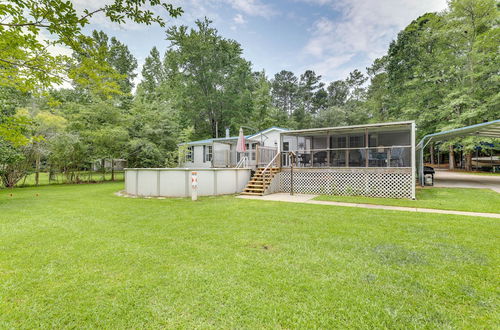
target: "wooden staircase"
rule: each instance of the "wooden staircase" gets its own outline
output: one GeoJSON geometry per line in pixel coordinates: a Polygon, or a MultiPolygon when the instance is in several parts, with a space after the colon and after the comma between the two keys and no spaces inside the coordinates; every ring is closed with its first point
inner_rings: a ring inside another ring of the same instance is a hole
{"type": "Polygon", "coordinates": [[[247,195],[262,196],[265,190],[269,185],[274,176],[279,173],[280,169],[276,167],[271,167],[263,174],[264,168],[258,168],[247,184],[241,195],[247,195]]]}

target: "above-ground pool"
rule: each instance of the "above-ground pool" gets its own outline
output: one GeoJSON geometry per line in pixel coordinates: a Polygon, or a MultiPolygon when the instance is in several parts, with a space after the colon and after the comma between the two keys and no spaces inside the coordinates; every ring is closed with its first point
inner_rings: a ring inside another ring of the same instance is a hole
{"type": "Polygon", "coordinates": [[[192,192],[191,179],[193,171],[197,172],[197,176],[198,186],[197,191],[199,196],[206,196],[230,194],[240,193],[245,187],[251,176],[251,170],[246,168],[205,168],[201,169],[183,168],[129,168],[125,170],[125,191],[128,195],[148,197],[190,197],[192,192]]]}

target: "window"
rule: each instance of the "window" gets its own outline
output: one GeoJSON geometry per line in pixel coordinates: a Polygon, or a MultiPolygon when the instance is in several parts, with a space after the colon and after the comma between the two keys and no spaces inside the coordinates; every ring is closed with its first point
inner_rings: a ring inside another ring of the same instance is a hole
{"type": "Polygon", "coordinates": [[[187,149],[186,157],[186,161],[189,162],[193,162],[194,160],[194,146],[189,146],[187,149]]]}
{"type": "Polygon", "coordinates": [[[356,135],[354,136],[350,136],[349,139],[349,147],[352,148],[358,148],[365,147],[364,139],[364,135],[356,135]]]}
{"type": "Polygon", "coordinates": [[[213,148],[212,146],[208,146],[204,145],[203,148],[203,153],[204,157],[203,161],[206,162],[211,162],[212,160],[213,148]]]}
{"type": "Polygon", "coordinates": [[[346,148],[347,146],[347,138],[344,136],[333,136],[332,138],[332,142],[331,144],[332,148],[346,148]]]}

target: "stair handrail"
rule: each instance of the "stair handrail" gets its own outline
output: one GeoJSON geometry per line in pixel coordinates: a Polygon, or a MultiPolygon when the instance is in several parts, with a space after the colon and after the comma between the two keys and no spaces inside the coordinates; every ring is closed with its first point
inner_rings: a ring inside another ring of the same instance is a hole
{"type": "Polygon", "coordinates": [[[240,168],[240,166],[241,166],[245,163],[246,165],[247,156],[243,156],[240,160],[236,166],[236,168],[240,168]]]}
{"type": "Polygon", "coordinates": [[[275,161],[277,158],[281,153],[282,152],[277,152],[275,156],[273,158],[267,165],[261,173],[263,178],[265,173],[275,161]]]}

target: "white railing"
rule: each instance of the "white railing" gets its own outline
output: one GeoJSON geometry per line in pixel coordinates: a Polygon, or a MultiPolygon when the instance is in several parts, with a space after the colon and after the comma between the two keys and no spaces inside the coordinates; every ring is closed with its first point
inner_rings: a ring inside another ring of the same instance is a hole
{"type": "Polygon", "coordinates": [[[236,166],[236,168],[244,168],[248,167],[248,157],[246,156],[242,156],[240,159],[240,160],[236,166]]]}
{"type": "MultiPolygon", "coordinates": [[[[392,168],[411,167],[411,146],[382,146],[378,147],[342,148],[316,149],[300,150],[294,150],[297,157],[297,167],[375,167],[388,167],[392,168]]],[[[284,158],[282,166],[287,167],[290,165],[284,158]]]]}
{"type": "Polygon", "coordinates": [[[267,164],[274,158],[278,151],[279,150],[275,147],[257,146],[256,153],[257,151],[256,160],[256,165],[259,166],[263,166],[267,164]]]}
{"type": "Polygon", "coordinates": [[[232,167],[245,166],[243,167],[259,165],[260,164],[263,166],[269,162],[269,160],[273,158],[276,152],[275,150],[267,149],[263,151],[259,149],[257,150],[249,150],[240,153],[233,150],[215,150],[213,154],[213,167],[232,167]],[[259,164],[258,164],[257,159],[263,159],[265,163],[259,161],[259,164]],[[266,156],[260,156],[265,152],[266,156]],[[243,161],[243,165],[239,164],[243,161]],[[268,156],[272,154],[272,157],[268,156]]]}
{"type": "Polygon", "coordinates": [[[265,177],[266,172],[275,164],[276,160],[279,159],[280,153],[276,153],[276,154],[270,162],[269,162],[261,173],[263,178],[264,177],[265,177]]]}

